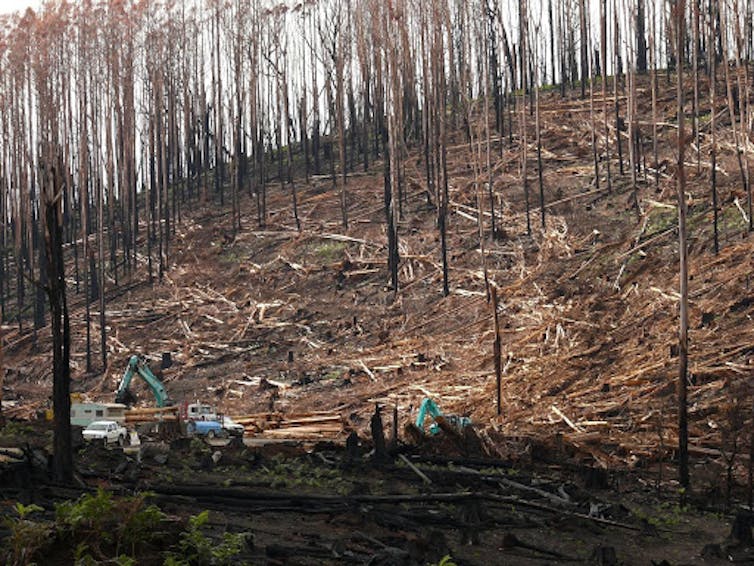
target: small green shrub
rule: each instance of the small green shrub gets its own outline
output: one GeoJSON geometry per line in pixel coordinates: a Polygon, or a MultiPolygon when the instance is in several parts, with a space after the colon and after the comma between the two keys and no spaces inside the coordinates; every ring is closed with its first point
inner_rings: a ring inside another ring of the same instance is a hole
{"type": "Polygon", "coordinates": [[[10,566],[24,566],[32,564],[37,553],[50,541],[50,536],[53,531],[52,523],[48,521],[33,521],[27,517],[33,513],[43,511],[41,507],[33,504],[26,506],[17,502],[14,507],[18,517],[3,518],[3,525],[10,531],[0,555],[3,564],[10,566]]]}
{"type": "Polygon", "coordinates": [[[322,263],[332,263],[341,259],[346,248],[346,244],[342,242],[332,241],[327,241],[317,246],[314,250],[315,254],[322,263]]]}
{"type": "Polygon", "coordinates": [[[224,533],[221,542],[213,540],[204,534],[203,529],[209,519],[209,512],[205,510],[189,519],[187,530],[181,534],[179,545],[180,553],[168,553],[164,566],[220,566],[238,564],[237,558],[245,544],[247,533],[224,533]]]}
{"type": "Polygon", "coordinates": [[[108,492],[100,489],[94,494],[85,494],[77,500],[60,503],[56,507],[56,523],[59,535],[62,540],[68,539],[77,544],[76,549],[76,564],[90,564],[91,554],[102,559],[108,556],[113,556],[124,564],[128,563],[127,559],[136,556],[139,544],[148,543],[159,535],[159,527],[165,515],[155,506],[145,504],[146,493],[130,497],[115,498],[108,492]],[[131,555],[122,556],[123,549],[131,555]]]}

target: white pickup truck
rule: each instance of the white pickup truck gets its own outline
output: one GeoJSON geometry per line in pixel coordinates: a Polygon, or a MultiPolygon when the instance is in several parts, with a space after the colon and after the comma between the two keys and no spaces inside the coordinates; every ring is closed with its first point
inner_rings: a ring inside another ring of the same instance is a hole
{"type": "Polygon", "coordinates": [[[83,432],[83,437],[85,441],[99,441],[106,445],[112,443],[116,443],[120,445],[124,445],[129,437],[127,429],[115,421],[94,421],[85,428],[83,432]]]}

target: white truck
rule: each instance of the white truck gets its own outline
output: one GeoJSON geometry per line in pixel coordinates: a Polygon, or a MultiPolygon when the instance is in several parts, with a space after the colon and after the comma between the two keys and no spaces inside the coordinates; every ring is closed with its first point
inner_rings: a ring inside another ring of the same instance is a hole
{"type": "Polygon", "coordinates": [[[127,429],[115,421],[94,421],[83,430],[83,437],[85,441],[97,441],[101,442],[105,445],[116,443],[121,446],[125,444],[129,436],[127,429]]]}
{"type": "Polygon", "coordinates": [[[242,424],[237,423],[227,416],[223,416],[221,420],[222,427],[226,431],[229,436],[234,437],[243,437],[245,432],[245,428],[242,424]]]}

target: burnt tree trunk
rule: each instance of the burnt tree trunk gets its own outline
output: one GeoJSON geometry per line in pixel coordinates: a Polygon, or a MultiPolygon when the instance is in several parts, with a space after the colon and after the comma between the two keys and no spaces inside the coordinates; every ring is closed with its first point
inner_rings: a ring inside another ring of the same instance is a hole
{"type": "Polygon", "coordinates": [[[683,71],[682,59],[683,51],[683,35],[685,20],[685,0],[678,0],[676,7],[676,53],[678,62],[677,71],[677,113],[678,125],[677,148],[677,186],[678,208],[679,253],[680,305],[679,346],[679,370],[677,386],[678,396],[678,418],[679,482],[682,488],[686,489],[690,486],[689,471],[687,394],[688,352],[688,269],[687,262],[685,176],[684,158],[685,146],[683,71]]]}
{"type": "Polygon", "coordinates": [[[646,29],[645,20],[645,0],[637,0],[636,9],[636,20],[635,24],[636,38],[636,69],[639,74],[645,74],[647,71],[647,45],[645,29],[646,29]]]}
{"type": "MultiPolygon", "coordinates": [[[[709,79],[710,101],[710,111],[711,121],[710,125],[711,139],[710,153],[711,171],[711,186],[713,213],[714,247],[715,255],[719,254],[719,209],[717,187],[717,150],[716,127],[716,114],[717,110],[716,89],[717,58],[713,48],[709,60],[709,79]]],[[[709,45],[714,47],[715,37],[715,28],[716,18],[710,16],[709,33],[709,45]]]]}
{"type": "Polygon", "coordinates": [[[68,483],[72,481],[74,472],[70,418],[70,336],[69,319],[67,306],[63,246],[62,220],[60,216],[60,201],[63,194],[62,176],[59,167],[53,169],[50,173],[45,193],[44,208],[46,231],[45,236],[47,267],[49,282],[47,289],[50,306],[53,352],[53,399],[54,421],[54,447],[53,474],[57,481],[68,483]]]}

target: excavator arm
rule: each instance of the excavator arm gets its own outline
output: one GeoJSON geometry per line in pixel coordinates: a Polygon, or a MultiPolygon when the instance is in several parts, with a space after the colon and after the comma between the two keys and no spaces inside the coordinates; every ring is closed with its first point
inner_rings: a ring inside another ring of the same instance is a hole
{"type": "Polygon", "coordinates": [[[429,430],[430,434],[434,435],[443,430],[454,430],[457,432],[471,424],[471,420],[467,417],[452,415],[444,415],[437,404],[431,398],[425,398],[421,404],[415,425],[420,431],[423,431],[424,423],[427,417],[431,417],[435,422],[430,425],[429,430]]]}
{"type": "Polygon", "coordinates": [[[136,375],[140,376],[147,384],[155,397],[158,408],[174,404],[169,397],[163,384],[150,370],[145,360],[134,354],[130,358],[124,375],[116,392],[116,402],[121,403],[129,404],[134,401],[134,397],[130,390],[130,385],[133,378],[136,375]]]}
{"type": "MultiPolygon", "coordinates": [[[[425,418],[426,419],[428,415],[434,419],[443,416],[439,408],[434,401],[429,398],[425,398],[421,404],[420,409],[415,424],[419,430],[423,430],[425,418]]],[[[436,425],[433,425],[434,428],[430,428],[433,435],[436,431],[436,425]]]]}

